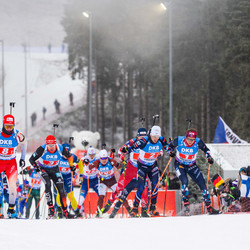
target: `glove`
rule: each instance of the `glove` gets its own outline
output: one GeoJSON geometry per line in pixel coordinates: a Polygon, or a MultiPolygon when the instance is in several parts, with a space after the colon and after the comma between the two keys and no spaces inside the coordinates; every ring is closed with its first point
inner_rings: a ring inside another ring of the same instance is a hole
{"type": "Polygon", "coordinates": [[[110,151],[113,153],[115,153],[115,149],[113,147],[110,151]]]}
{"type": "Polygon", "coordinates": [[[213,164],[214,162],[214,160],[210,155],[207,159],[209,164],[213,164]]]}
{"type": "Polygon", "coordinates": [[[128,147],[126,146],[124,146],[121,150],[122,153],[127,153],[128,151],[128,147]]]}
{"type": "Polygon", "coordinates": [[[174,151],[170,151],[169,154],[170,157],[175,157],[176,155],[176,153],[174,151]]]}
{"type": "Polygon", "coordinates": [[[89,164],[89,160],[88,159],[84,159],[84,162],[86,165],[89,164]]]}
{"type": "Polygon", "coordinates": [[[79,177],[79,184],[82,185],[83,183],[83,176],[81,174],[79,177]]]}
{"type": "Polygon", "coordinates": [[[19,165],[22,169],[25,165],[25,160],[21,159],[20,158],[19,165]]]}
{"type": "Polygon", "coordinates": [[[35,170],[37,173],[41,171],[40,167],[36,164],[33,165],[33,166],[35,170]]]}
{"type": "Polygon", "coordinates": [[[73,165],[74,166],[70,166],[71,171],[74,173],[75,173],[76,169],[77,168],[73,165]]]}

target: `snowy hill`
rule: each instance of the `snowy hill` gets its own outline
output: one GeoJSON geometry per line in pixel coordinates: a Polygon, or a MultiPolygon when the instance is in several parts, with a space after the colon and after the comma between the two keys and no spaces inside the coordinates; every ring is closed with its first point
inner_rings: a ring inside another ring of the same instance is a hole
{"type": "MultiPolygon", "coordinates": [[[[9,103],[13,102],[17,103],[12,112],[16,119],[16,127],[29,137],[49,123],[56,119],[60,115],[55,113],[55,107],[54,102],[56,98],[60,104],[60,108],[63,115],[66,112],[72,111],[85,104],[86,100],[86,81],[78,80],[71,80],[70,73],[67,69],[67,54],[61,53],[27,53],[27,113],[28,131],[25,131],[25,61],[24,53],[16,52],[5,52],[5,114],[10,112],[9,103]],[[37,115],[36,127],[31,127],[31,114],[35,112],[37,115]],[[71,91],[74,98],[74,106],[70,106],[69,95],[71,91]],[[46,115],[46,120],[43,120],[43,115],[42,110],[44,106],[47,110],[46,115]]],[[[1,101],[0,112],[2,118],[2,103],[1,101]]]]}

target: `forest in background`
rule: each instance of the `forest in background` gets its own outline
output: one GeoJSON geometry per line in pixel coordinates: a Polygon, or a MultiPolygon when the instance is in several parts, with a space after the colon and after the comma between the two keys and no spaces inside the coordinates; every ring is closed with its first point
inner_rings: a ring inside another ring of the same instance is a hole
{"type": "MultiPolygon", "coordinates": [[[[65,5],[62,23],[66,33],[65,42],[68,46],[69,60],[69,68],[72,72],[72,77],[84,77],[83,68],[89,65],[89,21],[82,15],[82,11],[90,11],[92,16],[93,52],[93,130],[101,132],[101,141],[105,142],[107,136],[104,130],[108,128],[111,132],[111,145],[115,144],[115,134],[118,128],[122,127],[124,142],[133,137],[137,128],[142,126],[140,118],[145,117],[144,126],[148,129],[152,124],[152,115],[160,114],[159,124],[162,128],[164,136],[168,138],[169,134],[169,23],[168,12],[162,9],[159,1],[151,0],[124,1],[110,0],[73,0],[65,5]]],[[[250,141],[250,83],[249,79],[250,51],[250,2],[246,0],[171,0],[172,16],[173,86],[173,137],[184,134],[187,127],[186,119],[192,119],[192,127],[198,128],[198,136],[206,142],[212,142],[219,115],[241,139],[250,141]]],[[[84,109],[88,120],[88,103],[84,109]]]]}

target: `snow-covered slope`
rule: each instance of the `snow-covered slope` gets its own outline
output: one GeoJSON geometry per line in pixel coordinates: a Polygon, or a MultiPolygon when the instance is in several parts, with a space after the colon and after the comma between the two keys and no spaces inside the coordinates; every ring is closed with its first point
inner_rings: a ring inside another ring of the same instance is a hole
{"type": "MultiPolygon", "coordinates": [[[[27,73],[25,77],[25,58],[24,53],[16,52],[5,52],[5,59],[5,114],[10,112],[9,103],[14,101],[16,104],[13,113],[16,119],[16,128],[31,136],[38,130],[42,128],[47,123],[52,121],[59,116],[55,111],[54,101],[57,99],[61,105],[60,108],[62,113],[71,111],[82,105],[86,102],[86,80],[71,80],[70,73],[67,69],[67,54],[61,53],[27,53],[27,73]],[[27,111],[28,131],[25,130],[26,109],[25,106],[25,78],[27,79],[27,111]],[[37,125],[31,129],[31,115],[34,111],[37,115],[37,125]],[[70,106],[69,97],[69,92],[73,92],[74,102],[74,106],[70,106]],[[47,109],[45,122],[42,118],[43,113],[42,112],[43,106],[47,109]]],[[[1,121],[2,119],[2,102],[1,103],[0,109],[1,121]]]]}
{"type": "Polygon", "coordinates": [[[186,250],[196,250],[200,249],[204,250],[221,249],[233,250],[238,249],[249,249],[249,232],[250,214],[238,215],[221,215],[213,216],[205,215],[185,217],[151,218],[129,219],[106,219],[62,220],[1,220],[0,237],[1,245],[1,249],[7,250],[35,250],[53,250],[57,249],[66,250],[72,249],[101,250],[142,250],[156,250],[163,249],[186,250]]]}

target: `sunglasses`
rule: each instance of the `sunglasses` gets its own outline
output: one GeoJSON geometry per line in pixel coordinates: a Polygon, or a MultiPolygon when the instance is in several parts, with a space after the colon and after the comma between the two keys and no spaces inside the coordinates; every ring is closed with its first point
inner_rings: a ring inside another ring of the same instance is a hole
{"type": "Polygon", "coordinates": [[[10,130],[14,129],[14,125],[4,125],[4,128],[7,129],[12,129],[10,130]]]}
{"type": "Polygon", "coordinates": [[[107,157],[104,157],[99,159],[103,160],[107,160],[109,158],[107,157]]]}

